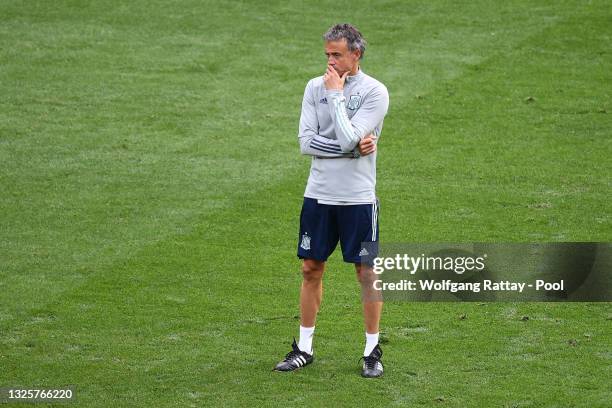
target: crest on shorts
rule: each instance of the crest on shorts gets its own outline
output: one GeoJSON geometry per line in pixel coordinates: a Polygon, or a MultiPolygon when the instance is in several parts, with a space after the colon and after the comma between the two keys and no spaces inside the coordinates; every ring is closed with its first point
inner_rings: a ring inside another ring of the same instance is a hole
{"type": "Polygon", "coordinates": [[[351,110],[355,110],[359,107],[361,99],[361,95],[357,94],[358,95],[351,95],[348,103],[347,108],[351,110]]]}
{"type": "Polygon", "coordinates": [[[302,248],[305,250],[310,250],[311,247],[310,246],[311,239],[306,232],[303,236],[302,234],[302,238],[300,246],[302,248]]]}

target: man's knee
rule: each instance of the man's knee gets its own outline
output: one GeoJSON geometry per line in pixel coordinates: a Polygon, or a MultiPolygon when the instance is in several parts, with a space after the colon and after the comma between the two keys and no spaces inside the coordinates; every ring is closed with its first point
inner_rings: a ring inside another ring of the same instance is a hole
{"type": "Polygon", "coordinates": [[[363,285],[370,285],[377,279],[377,275],[374,273],[373,268],[363,264],[355,264],[357,278],[359,282],[363,285]]]}
{"type": "Polygon", "coordinates": [[[324,270],[325,262],[308,259],[304,259],[302,266],[302,272],[304,281],[311,283],[321,282],[324,270]]]}

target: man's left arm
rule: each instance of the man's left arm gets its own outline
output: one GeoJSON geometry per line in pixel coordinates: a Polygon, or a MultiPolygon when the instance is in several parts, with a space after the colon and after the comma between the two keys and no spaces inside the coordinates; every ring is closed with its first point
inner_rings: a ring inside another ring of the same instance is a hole
{"type": "Polygon", "coordinates": [[[326,89],[326,96],[330,104],[330,112],[334,125],[336,137],[343,152],[352,152],[363,137],[372,133],[378,124],[382,122],[388,110],[389,100],[388,92],[385,86],[381,84],[366,94],[362,105],[350,120],[346,112],[346,99],[343,94],[343,90],[333,89],[326,89]]]}

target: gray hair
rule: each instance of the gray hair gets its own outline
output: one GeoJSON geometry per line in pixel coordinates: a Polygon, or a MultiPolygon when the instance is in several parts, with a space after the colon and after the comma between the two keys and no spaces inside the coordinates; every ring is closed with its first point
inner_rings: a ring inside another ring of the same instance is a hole
{"type": "Polygon", "coordinates": [[[349,51],[360,50],[360,59],[363,58],[367,43],[357,28],[351,24],[345,23],[343,24],[337,24],[333,26],[322,36],[325,41],[337,41],[342,39],[346,39],[349,51]]]}

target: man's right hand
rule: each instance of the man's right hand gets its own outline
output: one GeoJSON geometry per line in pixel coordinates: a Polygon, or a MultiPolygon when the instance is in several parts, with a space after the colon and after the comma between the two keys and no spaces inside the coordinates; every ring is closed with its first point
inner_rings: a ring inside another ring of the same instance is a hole
{"type": "Polygon", "coordinates": [[[358,148],[359,146],[359,151],[361,156],[365,156],[375,152],[377,148],[374,139],[376,138],[371,134],[363,138],[359,143],[358,148]]]}

